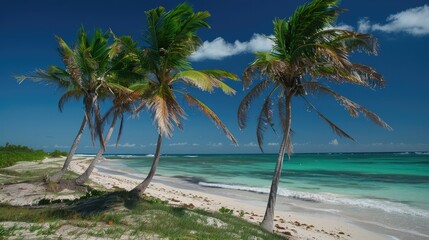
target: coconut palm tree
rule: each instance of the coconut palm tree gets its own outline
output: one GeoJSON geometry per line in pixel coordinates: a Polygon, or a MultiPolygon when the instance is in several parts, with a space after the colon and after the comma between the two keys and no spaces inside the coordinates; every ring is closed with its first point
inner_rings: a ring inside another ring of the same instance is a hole
{"type": "Polygon", "coordinates": [[[195,87],[201,90],[211,92],[216,88],[220,88],[225,93],[229,95],[236,92],[222,81],[226,78],[236,80],[237,78],[234,74],[220,70],[193,70],[188,58],[202,42],[196,34],[197,29],[209,26],[205,19],[210,16],[208,12],[194,12],[191,6],[187,4],[181,4],[167,12],[162,6],[146,12],[148,28],[145,35],[145,45],[142,50],[142,65],[148,72],[146,82],[133,84],[130,88],[141,93],[141,97],[152,117],[158,131],[157,145],[152,166],[145,180],[131,191],[137,195],[141,196],[153,178],[159,161],[163,136],[171,137],[174,126],[182,129],[182,120],[186,113],[177,100],[177,95],[182,95],[191,106],[195,106],[211,119],[217,127],[222,129],[228,138],[235,144],[236,140],[220,119],[209,107],[186,91],[185,86],[195,87]],[[183,86],[178,89],[179,84],[183,86]]]}
{"type": "Polygon", "coordinates": [[[297,8],[288,20],[280,19],[274,20],[274,27],[273,46],[271,52],[260,52],[256,54],[255,61],[245,69],[242,82],[245,89],[252,85],[252,79],[261,79],[259,83],[255,85],[243,99],[238,110],[238,121],[240,128],[246,127],[247,112],[253,100],[262,94],[266,93],[264,102],[257,121],[257,140],[262,151],[263,135],[268,127],[273,127],[273,111],[276,104],[283,135],[275,168],[265,214],[262,225],[265,230],[272,231],[274,212],[279,181],[285,152],[290,157],[292,152],[291,135],[291,115],[292,99],[297,96],[301,99],[339,135],[351,139],[352,137],[319,112],[306,95],[322,93],[332,96],[347,109],[351,116],[356,117],[359,112],[384,128],[391,129],[389,125],[373,113],[356,103],[329,88],[329,83],[350,83],[368,87],[383,86],[384,81],[381,75],[372,68],[358,63],[351,62],[348,53],[355,51],[362,51],[372,54],[377,54],[377,40],[372,36],[347,30],[335,29],[333,25],[336,18],[343,10],[338,7],[339,0],[314,0],[297,8]]]}
{"type": "Polygon", "coordinates": [[[96,133],[103,148],[104,146],[101,127],[102,123],[98,101],[100,97],[102,99],[116,91],[118,85],[107,80],[115,76],[112,72],[114,59],[118,54],[120,47],[118,43],[109,43],[109,33],[96,30],[90,38],[82,26],[78,32],[76,44],[72,48],[61,38],[56,36],[59,45],[58,49],[66,69],[56,66],[51,66],[46,70],[37,69],[34,74],[27,76],[17,76],[20,83],[27,78],[36,81],[42,81],[59,86],[65,90],[58,103],[58,106],[61,112],[65,102],[71,99],[82,99],[84,107],[84,116],[80,127],[61,170],[52,176],[48,177],[47,181],[57,182],[61,179],[68,167],[74,155],[86,124],[91,131],[91,136],[94,143],[96,133]]]}
{"type": "MultiPolygon", "coordinates": [[[[128,112],[132,114],[142,109],[144,105],[135,108],[134,103],[140,100],[139,93],[133,91],[128,88],[131,83],[138,81],[144,81],[144,75],[139,69],[138,61],[136,61],[138,52],[135,48],[136,44],[130,36],[117,37],[112,31],[111,33],[116,43],[122,49],[118,52],[118,56],[114,58],[114,62],[110,76],[107,80],[108,81],[115,86],[112,90],[112,99],[113,105],[105,114],[102,121],[103,125],[111,117],[111,123],[104,138],[104,144],[107,145],[112,135],[117,120],[120,120],[118,135],[116,141],[116,146],[118,143],[122,132],[124,120],[124,114],[128,112]]],[[[75,179],[75,184],[80,185],[84,184],[89,178],[92,173],[96,163],[101,157],[106,150],[106,146],[100,146],[100,147],[95,157],[88,166],[86,170],[79,177],[75,179]]]]}

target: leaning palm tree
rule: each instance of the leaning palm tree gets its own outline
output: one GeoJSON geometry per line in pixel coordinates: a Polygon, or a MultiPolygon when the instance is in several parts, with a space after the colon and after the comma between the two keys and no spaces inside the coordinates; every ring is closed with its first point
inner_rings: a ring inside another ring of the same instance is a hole
{"type": "MultiPolygon", "coordinates": [[[[111,89],[113,106],[106,112],[103,118],[102,125],[111,118],[111,123],[103,140],[105,145],[109,142],[118,119],[120,120],[118,133],[116,141],[116,146],[118,143],[122,132],[124,120],[124,115],[127,113],[134,113],[142,109],[143,105],[136,107],[134,105],[140,98],[139,93],[133,91],[128,88],[130,83],[143,79],[144,81],[144,74],[139,70],[139,66],[137,60],[137,52],[135,48],[135,42],[128,36],[117,37],[113,32],[111,32],[116,44],[120,47],[120,51],[118,52],[118,56],[113,59],[112,69],[106,80],[115,87],[111,89]]],[[[101,145],[95,157],[88,166],[86,170],[73,182],[78,185],[82,185],[88,180],[94,169],[96,164],[106,150],[106,146],[101,145]]]]}
{"type": "Polygon", "coordinates": [[[84,116],[80,127],[61,170],[47,179],[48,181],[57,182],[61,179],[68,167],[74,155],[86,125],[88,125],[91,132],[92,141],[94,142],[96,133],[98,135],[101,145],[104,145],[101,128],[102,122],[98,102],[99,98],[103,98],[111,93],[116,87],[116,85],[106,81],[112,69],[112,62],[119,50],[119,45],[115,43],[109,44],[109,33],[96,30],[90,39],[82,26],[78,32],[77,41],[74,47],[70,47],[62,38],[56,36],[59,46],[58,50],[66,68],[64,69],[57,66],[51,66],[46,70],[37,69],[33,75],[17,77],[20,83],[28,78],[35,81],[42,81],[53,84],[65,89],[65,93],[61,97],[58,103],[58,107],[62,112],[64,103],[71,99],[82,99],[84,107],[84,116]]]}
{"type": "Polygon", "coordinates": [[[292,152],[291,135],[291,110],[293,97],[299,97],[339,135],[351,139],[352,137],[319,112],[307,97],[307,94],[323,93],[332,96],[347,109],[351,116],[356,117],[360,112],[379,125],[388,129],[392,128],[374,113],[329,88],[329,83],[350,83],[368,87],[383,86],[384,80],[373,68],[357,63],[351,62],[348,53],[355,51],[364,51],[370,54],[377,54],[377,42],[375,38],[369,35],[346,30],[335,29],[333,25],[336,18],[343,10],[337,7],[339,0],[315,0],[298,7],[288,20],[278,19],[274,20],[274,27],[273,46],[270,52],[257,52],[255,61],[245,69],[242,84],[247,89],[252,83],[252,79],[262,79],[259,83],[246,95],[239,106],[238,113],[238,121],[240,128],[246,127],[247,112],[253,100],[267,91],[257,122],[257,140],[262,151],[263,135],[267,128],[274,126],[273,119],[274,106],[277,105],[279,118],[283,135],[274,172],[266,210],[262,225],[264,229],[271,231],[273,227],[274,210],[279,182],[285,153],[287,152],[289,159],[292,152]]]}
{"type": "Polygon", "coordinates": [[[185,116],[185,112],[176,99],[176,95],[182,95],[191,106],[195,106],[211,119],[217,127],[221,128],[229,139],[236,144],[236,140],[217,115],[205,104],[187,92],[184,86],[196,87],[201,90],[211,92],[216,88],[220,88],[225,93],[229,95],[236,92],[222,81],[225,78],[236,80],[237,78],[234,74],[220,70],[193,70],[188,59],[190,55],[201,43],[201,39],[195,34],[198,29],[209,26],[205,19],[210,16],[208,12],[194,12],[191,6],[187,4],[181,4],[167,12],[162,6],[146,12],[148,27],[145,36],[146,45],[142,50],[141,64],[148,72],[145,83],[136,83],[130,87],[140,93],[144,103],[151,115],[158,131],[157,145],[153,163],[146,179],[131,191],[141,197],[153,178],[159,161],[163,135],[171,138],[174,127],[182,128],[182,120],[185,116]],[[180,90],[175,86],[179,84],[183,84],[180,90]]]}

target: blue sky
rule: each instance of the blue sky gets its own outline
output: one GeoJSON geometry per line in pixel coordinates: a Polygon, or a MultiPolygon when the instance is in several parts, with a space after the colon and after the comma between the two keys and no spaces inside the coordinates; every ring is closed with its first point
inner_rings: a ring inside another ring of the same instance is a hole
{"type": "MultiPolygon", "coordinates": [[[[293,137],[295,152],[424,151],[429,151],[429,93],[428,69],[429,65],[429,5],[426,0],[394,1],[371,0],[353,1],[342,1],[341,7],[348,9],[336,22],[338,27],[371,33],[379,39],[380,51],[379,56],[369,56],[365,54],[353,54],[353,60],[375,67],[387,81],[386,88],[373,90],[349,85],[332,86],[338,91],[375,112],[393,127],[395,131],[388,131],[376,126],[362,116],[351,119],[340,105],[330,98],[319,96],[311,99],[319,109],[357,140],[352,142],[335,135],[329,127],[299,101],[294,102],[292,127],[295,133],[293,137]]],[[[61,36],[69,43],[74,42],[77,30],[83,24],[88,31],[98,28],[106,30],[110,28],[118,35],[130,35],[140,41],[146,25],[144,11],[162,5],[171,10],[180,1],[101,1],[52,1],[8,0],[2,2],[0,8],[0,80],[2,84],[0,91],[0,144],[10,143],[28,145],[36,148],[68,150],[80,125],[83,111],[80,102],[68,102],[61,114],[56,106],[61,93],[54,87],[28,81],[18,86],[13,75],[28,74],[38,68],[45,68],[50,65],[62,65],[56,49],[55,35],[61,36]]],[[[208,19],[212,29],[203,29],[199,33],[205,45],[192,57],[194,69],[225,69],[241,76],[244,68],[254,59],[253,51],[266,49],[269,44],[262,36],[272,34],[272,19],[277,18],[287,18],[301,1],[266,0],[262,2],[254,0],[244,1],[189,1],[196,10],[208,10],[212,16],[208,19]]],[[[198,111],[186,107],[187,119],[184,123],[184,131],[176,130],[172,138],[163,142],[163,153],[258,153],[255,131],[256,115],[262,104],[255,104],[250,114],[248,128],[239,130],[236,118],[236,111],[240,101],[245,94],[240,83],[230,83],[238,91],[235,96],[226,96],[218,92],[211,94],[195,93],[219,115],[240,143],[239,147],[233,147],[223,133],[198,111]]],[[[147,113],[141,113],[138,118],[127,117],[119,148],[109,147],[107,153],[152,153],[155,147],[156,131],[147,113]]],[[[268,130],[265,140],[265,152],[277,152],[280,138],[268,130]]],[[[91,143],[89,135],[85,133],[77,152],[90,153],[97,150],[91,143]]]]}

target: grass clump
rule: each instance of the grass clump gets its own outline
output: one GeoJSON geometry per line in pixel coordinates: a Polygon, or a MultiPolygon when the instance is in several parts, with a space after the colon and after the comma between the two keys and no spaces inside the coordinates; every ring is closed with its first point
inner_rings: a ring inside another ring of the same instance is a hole
{"type": "Polygon", "coordinates": [[[219,209],[219,212],[224,214],[228,214],[232,215],[233,214],[233,210],[228,208],[222,207],[219,209]]]}
{"type": "Polygon", "coordinates": [[[6,227],[2,225],[0,225],[0,239],[5,239],[7,237],[14,235],[14,233],[17,229],[17,226],[16,225],[8,228],[9,227],[6,227]]]}

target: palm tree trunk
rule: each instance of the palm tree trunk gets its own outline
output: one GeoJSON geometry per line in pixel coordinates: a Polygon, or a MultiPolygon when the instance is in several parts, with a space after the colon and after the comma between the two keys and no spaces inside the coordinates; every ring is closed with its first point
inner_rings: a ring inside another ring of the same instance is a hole
{"type": "Polygon", "coordinates": [[[159,133],[158,137],[156,150],[153,163],[152,164],[150,171],[144,181],[134,188],[131,192],[132,193],[137,196],[141,198],[142,197],[144,192],[150,183],[152,179],[155,174],[156,169],[159,162],[160,157],[160,153],[162,141],[162,135],[163,134],[159,133]]]}
{"type": "Polygon", "coordinates": [[[59,182],[65,173],[76,151],[83,132],[88,120],[86,114],[85,114],[80,127],[78,134],[77,134],[66,159],[61,170],[52,176],[48,176],[46,180],[48,181],[46,182],[59,182]]]}
{"type": "MultiPolygon", "coordinates": [[[[101,157],[105,150],[106,149],[101,146],[95,157],[91,162],[86,171],[77,178],[76,177],[75,182],[77,185],[81,185],[87,181],[92,173],[96,163],[101,157]]],[[[115,114],[113,118],[112,122],[108,131],[106,134],[104,141],[106,145],[108,143],[110,139],[114,129],[117,119],[117,115],[115,114]]]]}
{"type": "Polygon", "coordinates": [[[285,126],[283,139],[280,148],[278,158],[275,169],[270,190],[269,196],[265,213],[264,218],[261,224],[261,227],[270,232],[272,232],[273,228],[274,212],[279,182],[281,174],[284,157],[284,155],[289,143],[291,123],[291,99],[292,95],[288,92],[286,95],[286,122],[285,126]]]}

